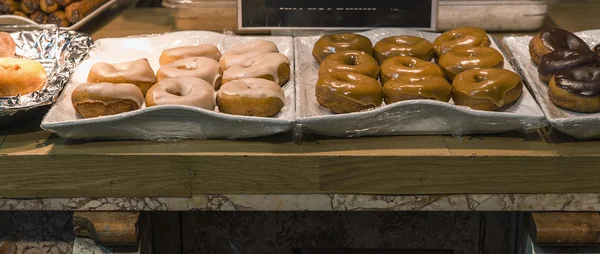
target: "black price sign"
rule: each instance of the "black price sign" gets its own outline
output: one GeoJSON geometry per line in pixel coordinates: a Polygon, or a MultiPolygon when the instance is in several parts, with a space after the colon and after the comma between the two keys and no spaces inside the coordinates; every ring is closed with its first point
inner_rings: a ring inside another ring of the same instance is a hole
{"type": "Polygon", "coordinates": [[[366,0],[362,1],[318,0],[240,0],[238,6],[238,26],[242,29],[327,29],[346,30],[385,27],[397,27],[435,30],[437,11],[437,0],[366,0]]]}

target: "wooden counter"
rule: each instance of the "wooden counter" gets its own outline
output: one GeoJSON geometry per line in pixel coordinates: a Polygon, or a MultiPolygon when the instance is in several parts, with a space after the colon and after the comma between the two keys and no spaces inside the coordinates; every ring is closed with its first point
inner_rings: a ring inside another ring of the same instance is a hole
{"type": "MultiPolygon", "coordinates": [[[[17,127],[0,134],[0,196],[9,197],[187,197],[203,194],[220,194],[287,193],[420,194],[505,193],[600,193],[600,141],[578,142],[561,134],[541,130],[537,133],[509,133],[501,135],[467,136],[460,138],[449,136],[411,136],[340,139],[311,138],[300,144],[294,143],[289,135],[252,140],[226,141],[221,140],[164,142],[130,141],[106,141],[84,142],[65,139],[38,129],[39,119],[34,119],[31,124],[17,127]]],[[[88,25],[83,29],[95,38],[115,37],[173,31],[166,9],[113,9],[95,24],[88,25]]],[[[554,24],[570,30],[582,30],[596,28],[598,22],[591,20],[600,10],[600,5],[592,4],[583,8],[569,3],[553,8],[554,24]]]]}

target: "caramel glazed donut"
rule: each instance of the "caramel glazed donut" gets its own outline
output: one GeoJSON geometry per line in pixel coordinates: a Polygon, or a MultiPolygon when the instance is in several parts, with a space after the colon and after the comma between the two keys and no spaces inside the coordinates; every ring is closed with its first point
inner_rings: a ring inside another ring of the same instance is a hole
{"type": "Polygon", "coordinates": [[[373,46],[371,41],[366,37],[361,35],[355,34],[328,34],[330,35],[325,35],[319,38],[313,47],[312,54],[317,63],[321,63],[326,58],[330,55],[346,50],[354,50],[363,51],[371,56],[373,53],[373,46]]]}
{"type": "Polygon", "coordinates": [[[111,83],[118,84],[127,83],[136,85],[141,91],[144,96],[149,88],[157,82],[154,72],[147,59],[143,58],[131,62],[115,63],[114,64],[102,62],[97,63],[92,66],[88,75],[87,81],[91,83],[111,83]]]}
{"type": "Polygon", "coordinates": [[[550,81],[548,91],[550,100],[556,105],[562,108],[573,111],[585,113],[598,112],[600,111],[600,68],[594,67],[579,67],[561,71],[554,76],[550,81]]]}
{"type": "Polygon", "coordinates": [[[264,40],[257,40],[249,42],[235,45],[223,54],[219,61],[221,65],[223,70],[226,70],[233,66],[237,65],[241,65],[247,62],[251,59],[264,54],[269,53],[279,53],[277,46],[273,42],[264,40]]]}
{"type": "Polygon", "coordinates": [[[392,57],[386,60],[382,63],[381,68],[380,80],[385,84],[388,80],[397,78],[404,75],[434,76],[441,77],[445,77],[445,76],[441,68],[437,65],[431,62],[422,60],[414,57],[404,56],[395,56],[397,57],[392,57]]]}
{"type": "Polygon", "coordinates": [[[450,30],[443,33],[435,39],[433,43],[436,57],[440,57],[444,54],[451,49],[456,47],[471,46],[478,46],[487,47],[491,45],[491,42],[487,34],[484,30],[477,28],[459,28],[450,30]]]}
{"type": "Polygon", "coordinates": [[[381,84],[375,79],[368,76],[356,73],[344,72],[334,72],[319,76],[315,88],[315,93],[317,98],[317,102],[322,106],[337,114],[356,112],[372,108],[381,106],[382,103],[383,91],[381,84]]]}
{"type": "Polygon", "coordinates": [[[225,83],[217,93],[217,104],[220,112],[236,115],[265,117],[269,117],[277,115],[285,105],[285,97],[283,89],[276,83],[270,80],[255,78],[247,78],[232,81],[225,83]]]}
{"type": "Polygon", "coordinates": [[[323,75],[328,73],[341,72],[359,73],[376,79],[378,77],[380,70],[378,63],[372,56],[362,51],[352,50],[347,50],[328,56],[321,64],[319,70],[319,75],[323,75]]]}
{"type": "Polygon", "coordinates": [[[164,50],[159,58],[159,62],[160,66],[166,65],[173,62],[184,59],[188,58],[199,57],[205,57],[210,58],[218,62],[222,55],[218,48],[211,44],[201,44],[194,46],[185,46],[173,48],[168,49],[164,50]]]}
{"type": "Polygon", "coordinates": [[[234,80],[246,78],[262,78],[276,82],[278,85],[283,86],[289,81],[291,72],[289,59],[285,55],[278,53],[267,53],[251,59],[244,64],[233,66],[226,70],[223,74],[223,84],[234,80]]]}
{"type": "Polygon", "coordinates": [[[490,47],[457,47],[448,51],[438,59],[438,64],[444,72],[448,80],[452,81],[457,74],[470,69],[485,68],[503,68],[504,64],[504,58],[500,52],[490,47]]]}
{"type": "Polygon", "coordinates": [[[12,58],[6,57],[8,58],[0,58],[0,97],[9,97],[28,94],[42,89],[46,83],[47,79],[47,73],[41,64],[35,60],[12,58]]]}
{"type": "Polygon", "coordinates": [[[489,68],[487,69],[475,69],[464,71],[456,76],[452,84],[453,88],[452,99],[456,105],[468,106],[476,110],[492,111],[503,107],[513,103],[519,99],[522,93],[523,88],[523,84],[519,75],[513,72],[504,69],[496,68],[489,68]]]}
{"type": "Polygon", "coordinates": [[[76,113],[85,118],[90,118],[117,114],[134,110],[141,108],[144,101],[144,97],[138,86],[133,84],[93,83],[83,83],[76,87],[71,94],[71,101],[76,113]]]}
{"type": "Polygon", "coordinates": [[[215,98],[215,92],[213,86],[204,80],[196,77],[176,77],[162,80],[148,90],[145,101],[147,107],[151,107],[161,105],[186,105],[210,110],[214,110],[216,105],[215,98]]]}
{"type": "Polygon", "coordinates": [[[214,59],[203,57],[195,57],[193,58],[188,58],[176,61],[163,66],[159,69],[156,76],[158,81],[168,78],[179,77],[195,77],[203,79],[210,84],[217,90],[221,84],[221,78],[222,71],[219,63],[214,59]]]}
{"type": "Polygon", "coordinates": [[[589,51],[590,49],[588,45],[580,38],[574,34],[565,30],[556,28],[546,28],[541,30],[538,34],[533,37],[529,44],[529,50],[531,59],[534,63],[539,64],[542,56],[560,49],[566,49],[584,51],[589,51]]]}
{"type": "Polygon", "coordinates": [[[407,100],[424,99],[428,99],[446,102],[448,102],[451,96],[452,88],[451,84],[445,78],[434,76],[425,76],[405,75],[389,81],[384,84],[383,89],[385,103],[388,104],[407,100]]]}
{"type": "Polygon", "coordinates": [[[374,58],[380,63],[389,58],[395,56],[412,56],[427,61],[431,61],[435,54],[432,43],[422,38],[408,35],[403,35],[399,36],[394,36],[385,38],[377,42],[374,47],[374,58]]]}

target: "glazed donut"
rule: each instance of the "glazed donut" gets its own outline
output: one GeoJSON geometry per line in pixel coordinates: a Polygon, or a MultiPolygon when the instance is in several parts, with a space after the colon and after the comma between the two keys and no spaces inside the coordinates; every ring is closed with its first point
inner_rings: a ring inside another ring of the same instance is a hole
{"type": "Polygon", "coordinates": [[[371,41],[366,37],[361,35],[355,34],[330,34],[328,35],[324,35],[318,39],[313,48],[312,54],[317,63],[321,63],[324,59],[330,55],[346,50],[354,50],[363,51],[369,55],[373,55],[373,46],[371,41]]]}
{"type": "Polygon", "coordinates": [[[276,83],[270,80],[255,78],[247,78],[245,79],[240,79],[229,82],[223,85],[217,93],[217,102],[220,112],[236,115],[267,117],[276,116],[281,110],[285,104],[285,97],[283,89],[276,83]]]}
{"type": "Polygon", "coordinates": [[[566,30],[555,28],[545,28],[533,37],[529,44],[529,50],[531,59],[534,63],[539,64],[541,57],[556,50],[563,49],[567,49],[583,51],[590,50],[589,46],[580,38],[576,35],[566,30]]]}
{"type": "Polygon", "coordinates": [[[485,69],[475,69],[464,71],[456,76],[452,84],[453,88],[452,99],[456,105],[468,106],[476,110],[492,111],[503,107],[513,103],[519,99],[522,93],[523,85],[520,76],[513,72],[508,70],[497,68],[489,68],[485,69]]]}
{"type": "Polygon", "coordinates": [[[36,61],[27,59],[11,58],[0,58],[0,97],[23,95],[37,91],[43,88],[47,80],[47,73],[41,64],[36,61]]]}
{"type": "Polygon", "coordinates": [[[278,85],[283,86],[289,81],[291,72],[289,59],[285,55],[278,53],[268,53],[263,55],[256,57],[241,65],[232,66],[232,67],[223,72],[223,79],[222,83],[224,84],[233,80],[248,78],[262,78],[276,82],[278,85]]]}
{"type": "Polygon", "coordinates": [[[203,57],[196,57],[192,58],[188,58],[176,61],[161,67],[157,73],[157,80],[160,81],[166,78],[183,77],[195,77],[200,78],[206,81],[216,89],[218,89],[221,84],[221,78],[222,72],[219,63],[214,59],[203,57]]]}
{"type": "Polygon", "coordinates": [[[105,83],[83,83],[76,87],[71,94],[71,99],[73,107],[78,114],[85,118],[90,118],[109,115],[112,115],[135,110],[142,107],[144,100],[142,93],[137,85],[125,83],[121,84],[105,83]]]}
{"type": "Polygon", "coordinates": [[[157,82],[154,72],[147,59],[143,58],[131,62],[115,63],[109,63],[101,62],[97,63],[92,66],[88,75],[87,81],[93,83],[103,83],[103,82],[116,84],[121,83],[126,83],[133,84],[139,87],[142,93],[145,95],[148,89],[157,82]]]}
{"type": "Polygon", "coordinates": [[[9,34],[5,32],[0,32],[0,57],[13,57],[15,56],[16,48],[16,44],[15,42],[9,34]]]}
{"type": "Polygon", "coordinates": [[[160,105],[186,105],[210,110],[214,110],[216,105],[215,98],[215,92],[213,86],[204,80],[196,77],[177,77],[175,78],[168,78],[160,81],[149,89],[146,96],[146,106],[149,107],[160,105]]]}
{"type": "Polygon", "coordinates": [[[487,68],[503,68],[504,64],[504,58],[500,52],[490,47],[458,47],[450,50],[440,57],[438,61],[438,64],[444,72],[447,79],[451,82],[457,74],[470,69],[487,68]]]}
{"type": "Polygon", "coordinates": [[[542,56],[542,57],[538,66],[539,77],[542,81],[547,82],[557,73],[564,70],[577,67],[592,66],[597,66],[600,62],[600,55],[599,55],[592,51],[557,50],[542,56]]]}
{"type": "Polygon", "coordinates": [[[452,90],[452,87],[448,81],[442,77],[432,76],[418,76],[406,75],[386,82],[383,87],[384,100],[386,104],[408,100],[423,99],[428,99],[446,102],[448,102],[450,98],[452,90]]]}
{"type": "Polygon", "coordinates": [[[376,79],[378,77],[380,70],[378,63],[372,56],[362,51],[352,50],[347,50],[330,55],[322,61],[319,70],[319,75],[335,72],[349,72],[362,74],[376,79]]]}
{"type": "Polygon", "coordinates": [[[414,57],[406,56],[396,56],[388,59],[383,62],[381,66],[381,71],[380,78],[382,83],[386,83],[388,80],[396,78],[400,76],[405,75],[432,76],[445,77],[442,69],[435,64],[431,62],[422,60],[414,57]]]}
{"type": "Polygon", "coordinates": [[[382,86],[377,80],[362,74],[346,72],[334,72],[320,76],[316,84],[315,92],[318,103],[332,112],[338,114],[356,112],[372,108],[381,106],[382,102],[383,92],[382,86]]]}
{"type": "Polygon", "coordinates": [[[590,67],[579,67],[576,68],[564,70],[558,73],[550,80],[548,93],[550,99],[555,105],[568,110],[585,113],[598,112],[600,111],[600,68],[590,67]]]}
{"type": "Polygon", "coordinates": [[[471,46],[479,46],[486,47],[491,45],[491,42],[489,38],[487,33],[483,30],[478,28],[470,28],[458,28],[444,32],[434,40],[433,44],[436,55],[438,58],[445,53],[451,49],[456,47],[471,46]]]}
{"type": "Polygon", "coordinates": [[[256,40],[249,42],[235,45],[223,54],[219,61],[223,70],[226,70],[232,66],[237,65],[243,64],[247,62],[251,59],[263,54],[270,53],[279,53],[277,46],[273,42],[264,40],[256,40]]]}
{"type": "Polygon", "coordinates": [[[377,42],[374,47],[374,56],[377,61],[381,63],[388,58],[394,56],[412,56],[427,61],[431,61],[435,54],[432,43],[425,39],[419,37],[407,35],[402,35],[398,36],[394,36],[385,38],[377,42]]]}
{"type": "Polygon", "coordinates": [[[201,44],[194,46],[187,46],[172,48],[164,50],[159,58],[160,67],[161,66],[180,60],[187,58],[200,57],[205,57],[213,59],[218,62],[221,57],[221,53],[217,47],[211,44],[201,44]]]}

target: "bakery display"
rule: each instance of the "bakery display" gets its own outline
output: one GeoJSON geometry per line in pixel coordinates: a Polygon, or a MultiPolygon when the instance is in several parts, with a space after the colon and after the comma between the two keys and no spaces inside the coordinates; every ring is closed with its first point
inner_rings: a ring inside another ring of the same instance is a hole
{"type": "Polygon", "coordinates": [[[489,38],[487,33],[483,30],[478,28],[470,28],[458,28],[444,32],[435,39],[433,43],[435,52],[438,58],[445,53],[451,49],[457,47],[472,46],[470,47],[479,46],[486,47],[491,45],[491,42],[489,38]]]}
{"type": "Polygon", "coordinates": [[[204,57],[194,57],[180,60],[171,63],[163,66],[159,69],[156,75],[156,79],[160,81],[167,78],[180,77],[195,77],[203,79],[217,89],[221,83],[222,74],[220,65],[215,59],[204,57]]]}
{"type": "Polygon", "coordinates": [[[381,64],[385,60],[394,56],[412,56],[427,61],[431,61],[435,54],[432,43],[425,39],[419,37],[407,35],[395,36],[387,37],[378,41],[375,45],[373,50],[375,59],[381,64]]]}
{"type": "Polygon", "coordinates": [[[242,64],[233,66],[223,72],[223,79],[222,83],[224,84],[234,80],[249,78],[261,78],[276,82],[280,86],[286,85],[290,78],[290,66],[291,64],[287,56],[279,53],[267,53],[253,58],[242,64]]]}
{"type": "Polygon", "coordinates": [[[535,64],[539,64],[541,57],[556,50],[563,49],[586,51],[590,50],[589,46],[580,38],[576,35],[568,31],[557,28],[545,28],[535,35],[530,42],[529,49],[531,59],[535,64]]]}
{"type": "Polygon", "coordinates": [[[218,107],[220,112],[235,115],[250,116],[269,117],[277,115],[285,105],[285,97],[283,89],[276,83],[270,80],[255,78],[247,78],[232,81],[224,84],[219,90],[216,97],[218,107]]]}
{"type": "Polygon", "coordinates": [[[186,105],[210,110],[214,110],[216,105],[214,87],[203,79],[195,77],[176,77],[174,78],[167,78],[160,81],[149,89],[145,97],[146,107],[151,107],[161,105],[186,105]]]}
{"type": "Polygon", "coordinates": [[[550,99],[555,105],[568,110],[585,113],[600,112],[600,68],[596,67],[579,67],[560,71],[550,79],[548,93],[550,99]]]}
{"type": "Polygon", "coordinates": [[[251,59],[266,53],[279,53],[277,46],[273,42],[264,40],[255,40],[246,43],[242,43],[234,45],[221,56],[220,61],[223,71],[235,65],[242,65],[246,63],[251,59]]]}
{"type": "Polygon", "coordinates": [[[103,4],[109,1],[107,0],[0,0],[0,15],[6,15],[10,14],[28,18],[39,24],[55,24],[61,27],[67,27],[80,21],[103,4]]]}
{"type": "Polygon", "coordinates": [[[147,90],[158,81],[157,80],[153,70],[147,59],[143,58],[134,61],[118,63],[111,63],[101,62],[97,63],[92,66],[88,75],[87,82],[96,83],[125,83],[137,85],[145,96],[147,90]]]}
{"type": "Polygon", "coordinates": [[[4,32],[0,32],[0,57],[11,57],[15,56],[16,48],[16,44],[12,38],[8,33],[4,32]]]}
{"type": "Polygon", "coordinates": [[[561,71],[577,67],[592,66],[598,66],[600,63],[600,55],[592,51],[587,50],[583,51],[573,50],[557,50],[542,56],[537,69],[541,80],[548,83],[554,75],[561,71]]]}
{"type": "Polygon", "coordinates": [[[316,98],[318,103],[332,112],[338,114],[356,112],[372,108],[381,106],[383,95],[383,89],[380,83],[375,79],[368,76],[356,73],[344,72],[335,72],[320,75],[316,84],[315,89],[316,98]]]}
{"type": "Polygon", "coordinates": [[[464,71],[456,76],[452,84],[454,89],[452,93],[452,98],[455,104],[469,107],[477,110],[492,111],[504,107],[513,103],[520,98],[523,90],[523,84],[519,75],[511,71],[497,68],[489,68],[485,69],[475,69],[464,71]]]}
{"type": "Polygon", "coordinates": [[[4,57],[0,59],[0,97],[24,95],[42,89],[46,83],[47,79],[47,73],[41,64],[34,60],[15,58],[4,57]]]}
{"type": "Polygon", "coordinates": [[[80,115],[85,118],[90,118],[117,114],[127,112],[141,108],[144,101],[144,97],[137,85],[126,83],[118,84],[108,83],[84,83],[77,86],[71,94],[71,102],[78,115],[80,115]]]}
{"type": "Polygon", "coordinates": [[[321,63],[324,59],[330,55],[346,50],[354,50],[363,51],[369,55],[373,55],[373,45],[371,41],[366,37],[361,35],[355,34],[331,34],[327,35],[324,35],[317,40],[313,47],[312,54],[314,58],[317,63],[321,63]]]}
{"type": "Polygon", "coordinates": [[[504,64],[504,58],[500,52],[490,47],[458,47],[449,50],[438,59],[438,64],[444,72],[447,79],[448,79],[451,83],[455,76],[464,71],[472,69],[485,68],[503,68],[504,64]]]}
{"type": "Polygon", "coordinates": [[[180,60],[187,58],[199,57],[203,57],[210,58],[218,62],[221,57],[221,53],[217,47],[211,44],[200,44],[193,46],[185,46],[167,49],[163,51],[159,59],[159,63],[161,66],[180,60]]]}
{"type": "Polygon", "coordinates": [[[383,90],[384,100],[386,104],[389,104],[402,101],[420,99],[427,99],[448,102],[451,96],[452,88],[451,84],[445,78],[434,76],[421,76],[405,75],[392,80],[387,81],[383,86],[383,90]]]}
{"type": "Polygon", "coordinates": [[[444,73],[440,67],[434,63],[427,61],[422,60],[418,58],[407,56],[396,56],[390,58],[386,60],[382,63],[380,68],[381,70],[380,79],[382,83],[386,83],[388,80],[396,78],[403,75],[435,76],[441,77],[445,77],[444,73]]]}
{"type": "Polygon", "coordinates": [[[319,75],[336,72],[344,72],[359,73],[376,79],[378,77],[380,70],[378,63],[371,55],[364,52],[365,51],[350,50],[346,50],[331,55],[324,59],[321,63],[319,70],[319,75]]]}

